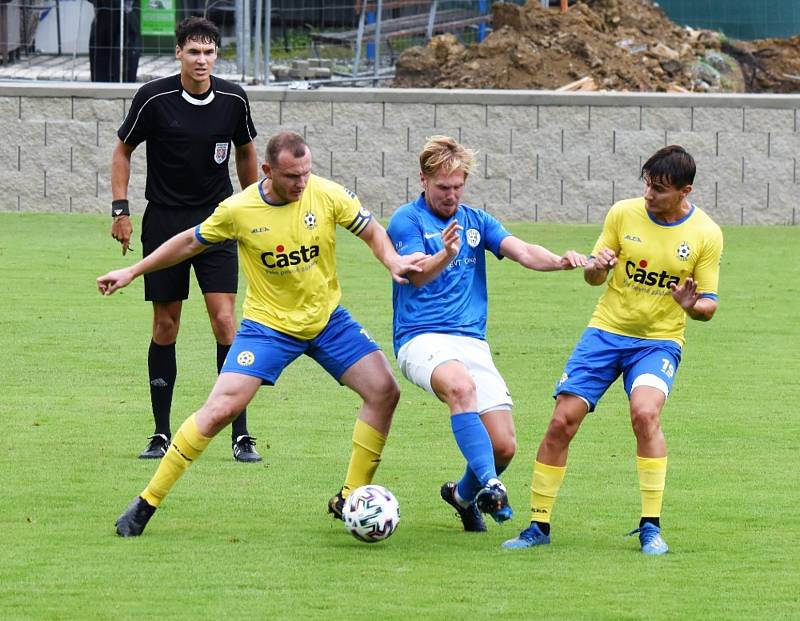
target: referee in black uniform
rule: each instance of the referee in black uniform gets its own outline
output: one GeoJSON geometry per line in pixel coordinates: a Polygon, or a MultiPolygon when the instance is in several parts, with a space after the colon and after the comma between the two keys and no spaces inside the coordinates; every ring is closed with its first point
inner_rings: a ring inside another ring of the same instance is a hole
{"type": "MultiPolygon", "coordinates": [[[[176,26],[176,56],[180,63],[180,74],[151,81],[139,88],[118,134],[112,158],[112,237],[121,243],[123,255],[127,252],[133,231],[127,198],[132,153],[139,144],[147,140],[146,210],[143,219],[141,239],[145,256],[174,235],[198,224],[211,214],[219,202],[234,193],[227,170],[232,142],[237,174],[242,189],[258,180],[258,165],[254,139],[256,135],[245,91],[239,86],[211,75],[220,39],[218,27],[204,18],[189,17],[176,26]]],[[[236,331],[235,295],[238,287],[238,261],[236,243],[228,241],[173,267],[145,276],[145,300],[152,301],[154,313],[153,332],[148,355],[150,390],[155,430],[140,458],[161,458],[166,452],[171,438],[170,411],[177,370],[175,346],[180,323],[182,301],[188,298],[191,266],[203,294],[217,346],[217,371],[221,368],[236,331]]],[[[232,424],[233,457],[239,461],[252,462],[262,460],[246,427],[246,410],[232,424]]]]}

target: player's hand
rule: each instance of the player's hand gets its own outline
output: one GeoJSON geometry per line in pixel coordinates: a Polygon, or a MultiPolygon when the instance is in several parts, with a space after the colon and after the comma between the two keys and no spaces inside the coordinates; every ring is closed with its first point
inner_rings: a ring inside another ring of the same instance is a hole
{"type": "Polygon", "coordinates": [[[571,270],[577,267],[583,267],[587,265],[588,261],[586,256],[573,250],[568,250],[560,259],[561,270],[571,270]]]}
{"type": "Polygon", "coordinates": [[[390,272],[394,281],[400,284],[408,284],[409,280],[404,276],[410,272],[421,272],[423,268],[418,264],[430,256],[420,252],[415,252],[408,255],[399,255],[390,268],[390,272]]]}
{"type": "Polygon", "coordinates": [[[133,274],[130,268],[122,268],[124,269],[115,270],[108,273],[97,278],[96,281],[99,292],[103,295],[111,295],[116,291],[128,285],[133,279],[133,274]]]}
{"type": "Polygon", "coordinates": [[[464,228],[458,224],[457,219],[450,222],[441,233],[441,236],[445,251],[450,258],[453,258],[457,256],[460,250],[461,240],[461,232],[464,228]]]}
{"type": "Polygon", "coordinates": [[[697,289],[697,284],[692,277],[687,277],[682,285],[678,286],[674,283],[670,284],[673,299],[687,312],[694,307],[701,296],[697,289]]]}
{"type": "Polygon", "coordinates": [[[133,231],[132,223],[129,216],[118,216],[113,219],[111,231],[111,236],[116,240],[120,242],[122,246],[122,252],[123,256],[126,254],[130,246],[130,241],[133,231]]]}
{"type": "Polygon", "coordinates": [[[608,271],[616,265],[618,260],[614,251],[608,248],[603,248],[594,258],[594,263],[597,268],[608,271]]]}

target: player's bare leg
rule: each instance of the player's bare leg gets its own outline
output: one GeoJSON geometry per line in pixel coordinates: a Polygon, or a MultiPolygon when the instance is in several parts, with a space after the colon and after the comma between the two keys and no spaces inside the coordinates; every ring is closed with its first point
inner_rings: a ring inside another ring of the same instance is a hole
{"type": "MultiPolygon", "coordinates": [[[[217,372],[221,370],[228,352],[235,336],[237,328],[234,293],[225,293],[214,292],[204,294],[205,302],[211,325],[216,341],[216,356],[217,372]]],[[[256,438],[252,437],[247,428],[247,414],[245,408],[234,420],[231,426],[231,444],[233,456],[236,461],[250,463],[258,462],[263,460],[255,448],[256,438]]]]}
{"type": "Polygon", "coordinates": [[[233,420],[255,395],[261,384],[261,378],[235,373],[224,373],[219,376],[210,396],[202,407],[185,421],[176,433],[167,453],[161,461],[156,472],[145,489],[129,506],[116,522],[117,533],[124,537],[141,535],[147,523],[173,486],[193,462],[197,460],[215,435],[233,420]]]}
{"type": "Polygon", "coordinates": [[[632,426],[636,440],[636,463],[642,501],[642,512],[639,527],[630,532],[630,536],[638,533],[642,552],[649,555],[660,555],[668,552],[668,547],[661,536],[661,525],[660,520],[667,469],[667,452],[665,439],[660,424],[660,415],[667,397],[661,389],[641,384],[633,390],[630,397],[630,413],[632,426]]]}
{"type": "Polygon", "coordinates": [[[372,482],[375,472],[380,464],[382,453],[391,425],[392,418],[399,399],[399,388],[385,355],[380,351],[373,351],[349,367],[339,380],[358,394],[363,400],[353,432],[353,447],[344,485],[340,491],[329,500],[328,510],[336,519],[343,519],[341,514],[345,499],[353,489],[372,482]]]}
{"type": "Polygon", "coordinates": [[[568,394],[562,394],[557,397],[556,406],[547,430],[538,450],[533,470],[531,489],[531,522],[529,527],[524,530],[515,538],[504,542],[503,547],[512,549],[533,547],[550,543],[550,522],[553,506],[565,474],[569,448],[571,442],[589,411],[589,406],[582,398],[568,394]]]}
{"type": "MultiPolygon", "coordinates": [[[[485,530],[483,519],[476,520],[473,505],[481,512],[490,514],[497,523],[503,522],[511,518],[513,514],[504,485],[498,477],[493,440],[485,423],[477,410],[477,388],[470,372],[461,361],[451,360],[436,367],[431,376],[431,386],[439,399],[448,405],[454,437],[467,463],[468,473],[454,486],[447,482],[442,486],[440,493],[443,499],[456,509],[466,530],[478,532],[485,530]],[[473,494],[475,481],[483,487],[473,494]]],[[[501,429],[496,425],[498,434],[501,429]]]]}

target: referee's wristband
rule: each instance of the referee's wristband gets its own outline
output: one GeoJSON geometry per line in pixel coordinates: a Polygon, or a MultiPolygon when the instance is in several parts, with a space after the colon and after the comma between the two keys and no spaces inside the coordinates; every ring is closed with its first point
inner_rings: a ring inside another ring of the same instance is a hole
{"type": "Polygon", "coordinates": [[[129,205],[129,201],[126,199],[121,199],[117,200],[112,200],[112,217],[126,216],[130,215],[129,205]]]}

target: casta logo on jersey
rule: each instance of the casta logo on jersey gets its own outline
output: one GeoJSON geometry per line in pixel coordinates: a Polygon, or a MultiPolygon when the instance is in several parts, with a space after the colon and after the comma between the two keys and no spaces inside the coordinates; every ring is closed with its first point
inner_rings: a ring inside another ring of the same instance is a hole
{"type": "Polygon", "coordinates": [[[280,243],[273,251],[266,251],[261,254],[261,260],[264,265],[269,268],[283,268],[309,262],[319,256],[319,245],[307,246],[302,244],[299,249],[289,251],[280,243]]]}
{"type": "Polygon", "coordinates": [[[637,283],[650,286],[656,286],[660,288],[667,288],[673,283],[677,285],[680,279],[679,276],[672,275],[663,270],[661,272],[647,271],[648,263],[646,259],[642,259],[636,264],[633,260],[628,260],[625,265],[625,272],[628,277],[637,283]]]}

